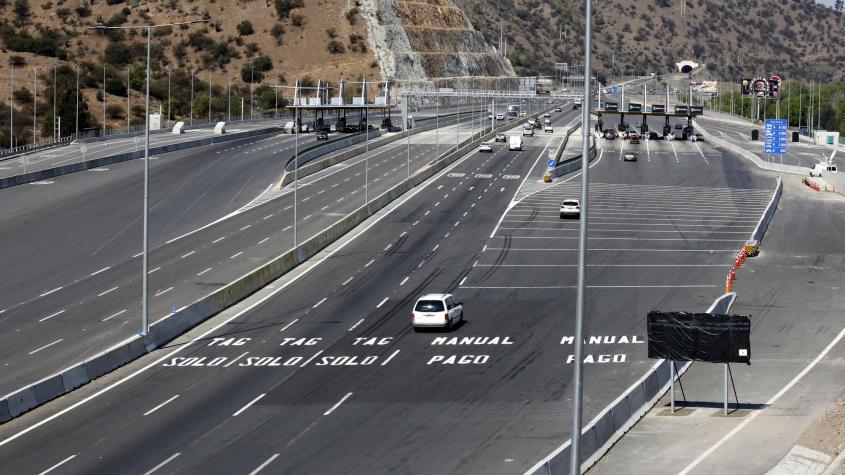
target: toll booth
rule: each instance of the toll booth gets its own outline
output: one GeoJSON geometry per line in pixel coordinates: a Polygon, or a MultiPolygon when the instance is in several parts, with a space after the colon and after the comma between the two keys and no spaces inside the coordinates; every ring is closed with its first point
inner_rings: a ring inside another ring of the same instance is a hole
{"type": "Polygon", "coordinates": [[[703,106],[676,105],[674,112],[667,112],[665,104],[653,104],[649,110],[640,104],[634,103],[628,104],[627,110],[620,110],[618,103],[607,101],[603,109],[594,110],[598,117],[597,124],[599,130],[604,131],[604,121],[603,116],[620,116],[616,129],[621,132],[626,130],[631,126],[625,121],[626,115],[642,117],[639,133],[644,134],[649,132],[648,119],[652,118],[658,120],[663,119],[662,135],[665,136],[672,132],[670,118],[686,118],[686,124],[682,130],[682,139],[686,140],[695,131],[692,122],[695,117],[703,114],[703,106]]]}

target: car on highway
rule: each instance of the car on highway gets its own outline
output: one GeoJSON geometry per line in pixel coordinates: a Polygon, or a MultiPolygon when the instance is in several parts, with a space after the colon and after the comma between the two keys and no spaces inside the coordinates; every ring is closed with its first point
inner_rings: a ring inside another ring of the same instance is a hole
{"type": "Polygon", "coordinates": [[[674,141],[675,139],[675,134],[672,132],[670,132],[664,136],[664,139],[667,141],[674,141]]]}
{"type": "Polygon", "coordinates": [[[659,134],[657,132],[653,131],[652,131],[648,133],[648,135],[650,140],[658,140],[661,138],[659,134]]]}
{"type": "Polygon", "coordinates": [[[603,134],[604,138],[608,140],[612,140],[616,138],[617,134],[615,130],[613,129],[604,129],[603,134]]]}
{"type": "Polygon", "coordinates": [[[507,142],[507,138],[505,134],[503,133],[497,133],[495,136],[495,142],[507,142]]]}
{"type": "Polygon", "coordinates": [[[545,119],[544,122],[544,124],[550,124],[551,122],[551,120],[549,119],[545,119]]]}
{"type": "Polygon", "coordinates": [[[492,152],[493,150],[491,144],[488,142],[481,142],[479,146],[479,152],[492,152]]]}
{"type": "Polygon", "coordinates": [[[533,136],[534,134],[534,128],[532,125],[528,124],[524,124],[523,126],[522,135],[525,136],[533,136]]]}
{"type": "Polygon", "coordinates": [[[685,127],[682,124],[678,123],[674,125],[674,129],[677,130],[681,130],[685,127]]]}
{"type": "Polygon", "coordinates": [[[688,137],[688,141],[691,142],[697,142],[698,139],[696,134],[689,134],[688,137]]]}
{"type": "Polygon", "coordinates": [[[325,131],[321,131],[316,134],[316,140],[328,140],[329,136],[327,132],[325,131]]]}
{"type": "Polygon", "coordinates": [[[541,127],[541,123],[539,119],[540,118],[534,118],[533,121],[533,125],[535,128],[539,128],[541,127]]]}
{"type": "Polygon", "coordinates": [[[637,152],[633,151],[628,151],[624,153],[623,158],[624,161],[637,161],[638,156],[637,152]]]}
{"type": "Polygon", "coordinates": [[[420,331],[421,328],[442,328],[449,330],[457,323],[463,321],[463,303],[459,301],[452,294],[426,294],[417,300],[412,311],[412,325],[415,331],[420,331]]]}
{"type": "Polygon", "coordinates": [[[630,133],[629,131],[628,137],[630,144],[640,144],[640,134],[635,131],[631,131],[630,133]]]}
{"type": "Polygon", "coordinates": [[[496,114],[496,120],[504,120],[505,117],[504,114],[499,113],[501,114],[496,114]]]}
{"type": "Polygon", "coordinates": [[[511,135],[509,139],[509,151],[521,151],[523,148],[522,137],[518,135],[511,135]]]}
{"type": "Polygon", "coordinates": [[[519,118],[526,117],[526,112],[522,111],[519,113],[519,117],[521,117],[519,118]]]}
{"type": "Polygon", "coordinates": [[[580,218],[580,200],[576,199],[566,199],[561,202],[560,209],[560,218],[564,219],[568,217],[573,217],[580,218]]]}
{"type": "Polygon", "coordinates": [[[544,117],[547,118],[551,117],[551,114],[549,112],[545,112],[547,113],[544,113],[544,117]]]}
{"type": "Polygon", "coordinates": [[[559,106],[554,108],[555,112],[561,112],[562,108],[561,110],[561,106],[560,108],[559,106]]]}
{"type": "Polygon", "coordinates": [[[546,124],[544,128],[544,132],[548,133],[552,133],[554,132],[553,128],[551,124],[546,124]]]}

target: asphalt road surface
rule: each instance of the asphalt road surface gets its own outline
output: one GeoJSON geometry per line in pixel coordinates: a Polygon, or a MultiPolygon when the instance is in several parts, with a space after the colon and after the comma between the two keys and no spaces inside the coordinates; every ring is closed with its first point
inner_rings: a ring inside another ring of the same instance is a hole
{"type": "MultiPolygon", "coordinates": [[[[65,176],[48,185],[17,187],[4,190],[10,210],[0,226],[6,229],[5,238],[17,251],[2,254],[3,281],[0,296],[0,321],[9,331],[0,334],[0,364],[7,369],[0,374],[0,393],[6,394],[96,354],[136,333],[140,325],[140,268],[141,186],[139,175],[143,161],[131,161],[109,169],[65,176]]],[[[292,155],[294,136],[273,134],[266,137],[232,142],[159,157],[151,164],[150,322],[155,322],[294,247],[293,189],[278,191],[268,188],[280,178],[286,158],[292,155]]],[[[300,243],[364,204],[364,165],[368,165],[370,198],[407,178],[408,144],[403,141],[377,149],[302,180],[298,194],[296,229],[300,243]]],[[[450,147],[448,140],[465,140],[472,131],[469,123],[412,136],[410,151],[411,174],[431,158],[439,140],[441,153],[450,147]]]]}
{"type": "MultiPolygon", "coordinates": [[[[160,350],[108,379],[115,382],[81,389],[64,411],[63,400],[0,427],[0,461],[10,474],[54,470],[58,473],[126,472],[157,473],[384,473],[388,472],[511,473],[524,471],[568,438],[574,297],[576,220],[560,220],[557,214],[560,199],[578,195],[578,174],[566,177],[512,202],[522,181],[535,180],[556,137],[538,134],[523,152],[510,152],[498,143],[493,154],[472,153],[408,197],[407,201],[296,281],[273,289],[260,301],[244,303],[241,311],[221,319],[187,344],[160,350]],[[412,333],[409,319],[413,301],[427,292],[454,292],[465,304],[466,322],[450,332],[412,333]]],[[[647,310],[703,310],[722,290],[724,275],[769,198],[775,181],[748,168],[744,161],[701,144],[650,143],[637,163],[620,161],[621,141],[604,142],[592,173],[586,336],[585,420],[590,420],[651,366],[643,343],[647,310]]]]}

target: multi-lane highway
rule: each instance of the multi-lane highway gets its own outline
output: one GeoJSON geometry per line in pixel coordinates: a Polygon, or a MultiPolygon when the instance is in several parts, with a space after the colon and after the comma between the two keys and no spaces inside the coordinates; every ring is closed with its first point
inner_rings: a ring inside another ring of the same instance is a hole
{"type": "MultiPolygon", "coordinates": [[[[297,473],[445,472],[450,473],[511,473],[524,471],[568,438],[577,222],[558,219],[559,201],[579,195],[577,173],[548,185],[539,183],[549,148],[555,148],[575,114],[567,111],[553,115],[557,132],[526,139],[527,150],[513,153],[497,143],[493,154],[471,153],[402,199],[400,205],[380,215],[354,239],[339,244],[310,271],[279,283],[191,333],[187,342],[158,350],[105,380],[0,427],[0,457],[5,472],[26,473],[53,469],[62,473],[120,472],[297,473]],[[426,292],[453,292],[464,302],[467,322],[450,332],[412,333],[409,314],[414,300],[426,292]]],[[[591,224],[588,249],[587,344],[585,420],[592,418],[652,365],[645,355],[644,319],[648,310],[703,310],[721,291],[724,275],[770,197],[775,182],[740,159],[705,143],[648,142],[635,146],[618,141],[599,141],[599,157],[592,163],[591,224]],[[639,147],[640,160],[632,163],[620,159],[628,147],[639,147]]],[[[156,274],[169,276],[179,287],[215,285],[200,275],[196,263],[223,271],[213,282],[225,282],[229,266],[240,259],[267,259],[267,247],[289,249],[279,229],[291,223],[284,196],[203,231],[199,240],[181,239],[155,250],[154,261],[164,263],[156,274]]],[[[324,198],[358,176],[361,166],[348,165],[299,190],[314,213],[330,213],[361,192],[358,187],[324,198]]],[[[406,149],[370,159],[370,177],[402,176],[406,149]]],[[[431,135],[417,137],[416,152],[431,158],[431,135]]],[[[157,305],[167,307],[169,289],[157,305]]],[[[89,288],[108,290],[108,282],[89,288]]]]}

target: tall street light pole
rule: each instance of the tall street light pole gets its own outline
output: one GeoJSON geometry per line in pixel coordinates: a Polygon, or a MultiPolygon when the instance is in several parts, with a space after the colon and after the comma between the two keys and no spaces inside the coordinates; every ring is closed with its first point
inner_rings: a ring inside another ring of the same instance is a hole
{"type": "Polygon", "coordinates": [[[37,78],[37,72],[40,68],[36,66],[33,67],[34,75],[34,83],[33,106],[33,144],[37,143],[37,78]]]}
{"type": "Polygon", "coordinates": [[[191,80],[190,82],[191,86],[190,107],[189,115],[190,113],[190,124],[193,125],[193,111],[194,89],[194,70],[192,66],[191,71],[191,80]]]}
{"type": "Polygon", "coordinates": [[[79,139],[79,86],[80,70],[80,66],[77,62],[76,87],[76,92],[75,101],[76,105],[75,118],[75,139],[79,139]]]}
{"type": "Polygon", "coordinates": [[[53,141],[57,140],[57,115],[56,117],[57,109],[56,103],[57,101],[57,63],[54,63],[54,67],[53,102],[53,117],[52,121],[53,137],[53,141]]]}
{"type": "Polygon", "coordinates": [[[581,201],[578,258],[576,308],[574,341],[575,361],[573,380],[573,401],[570,456],[570,475],[581,475],[581,443],[583,379],[583,329],[585,298],[585,277],[588,211],[589,159],[589,140],[590,136],[589,125],[590,114],[591,56],[591,0],[585,0],[584,74],[584,80],[582,116],[582,150],[581,201]]]}
{"type": "Polygon", "coordinates": [[[151,33],[154,28],[208,22],[204,19],[157,25],[121,26],[110,27],[102,25],[85,27],[89,29],[146,29],[147,35],[146,91],[145,98],[145,135],[143,201],[143,221],[142,240],[143,244],[142,257],[142,324],[138,334],[145,336],[149,333],[148,284],[148,262],[149,196],[149,150],[150,136],[149,117],[151,70],[151,33]]]}
{"type": "Polygon", "coordinates": [[[14,101],[13,97],[14,85],[14,65],[11,66],[10,91],[10,149],[14,148],[14,101]]]}

